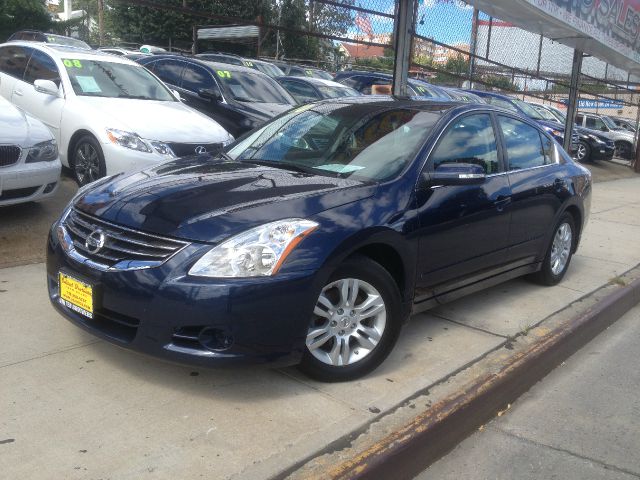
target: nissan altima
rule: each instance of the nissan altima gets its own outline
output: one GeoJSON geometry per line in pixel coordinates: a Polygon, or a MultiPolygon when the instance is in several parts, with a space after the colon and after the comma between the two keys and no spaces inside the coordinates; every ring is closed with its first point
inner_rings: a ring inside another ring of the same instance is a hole
{"type": "Polygon", "coordinates": [[[202,155],[168,162],[138,173],[119,174],[83,187],[50,230],[47,261],[48,291],[53,306],[74,324],[115,344],[180,363],[204,366],[239,363],[299,364],[308,375],[327,382],[357,378],[373,370],[386,358],[410,314],[517,276],[530,275],[543,285],[554,285],[564,277],[590,212],[591,178],[588,171],[576,163],[535,122],[489,105],[411,101],[377,96],[328,100],[291,110],[241,138],[217,155],[202,155]]]}

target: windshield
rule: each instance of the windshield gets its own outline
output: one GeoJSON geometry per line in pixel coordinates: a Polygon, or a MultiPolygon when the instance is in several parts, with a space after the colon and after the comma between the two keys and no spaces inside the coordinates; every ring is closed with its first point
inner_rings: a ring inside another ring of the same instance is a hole
{"type": "Polygon", "coordinates": [[[295,103],[278,84],[271,79],[259,73],[250,73],[250,71],[239,71],[217,70],[216,72],[221,82],[225,88],[236,101],[243,102],[272,103],[287,104],[294,105],[295,103]]]}
{"type": "Polygon", "coordinates": [[[272,77],[283,76],[284,74],[281,69],[274,65],[267,63],[257,62],[253,62],[256,69],[272,77]]]}
{"type": "Polygon", "coordinates": [[[533,106],[534,109],[546,120],[557,122],[558,121],[555,115],[549,111],[542,107],[538,106],[533,106]]]}
{"type": "Polygon", "coordinates": [[[68,37],[57,35],[51,34],[47,34],[47,43],[51,43],[59,45],[69,46],[89,50],[91,50],[91,48],[88,44],[83,41],[76,39],[68,37]]]}
{"type": "Polygon", "coordinates": [[[352,88],[344,86],[321,86],[317,86],[318,90],[322,93],[322,98],[334,98],[352,96],[361,96],[360,92],[352,88]]]}
{"type": "Polygon", "coordinates": [[[549,108],[556,117],[560,123],[565,123],[566,121],[566,116],[564,112],[562,112],[562,111],[550,106],[549,108]]]}
{"type": "Polygon", "coordinates": [[[610,117],[606,116],[602,116],[600,117],[605,124],[609,129],[616,130],[621,129],[620,127],[616,125],[610,117]]]}
{"type": "Polygon", "coordinates": [[[63,59],[62,61],[69,76],[70,81],[76,95],[83,96],[168,101],[176,101],[168,89],[145,68],[141,66],[103,61],[70,59],[63,59]]]}
{"type": "Polygon", "coordinates": [[[333,77],[327,72],[321,70],[313,69],[305,69],[305,72],[306,76],[322,79],[329,80],[333,80],[333,77]]]}
{"type": "Polygon", "coordinates": [[[535,120],[544,120],[544,117],[534,108],[525,102],[518,99],[511,99],[526,115],[528,117],[535,120]]]}
{"type": "Polygon", "coordinates": [[[406,108],[382,108],[374,105],[340,104],[305,105],[275,119],[238,142],[228,152],[229,156],[240,161],[252,163],[266,163],[275,167],[315,173],[321,175],[359,178],[366,180],[381,181],[395,176],[411,162],[440,116],[440,112],[406,108]]]}

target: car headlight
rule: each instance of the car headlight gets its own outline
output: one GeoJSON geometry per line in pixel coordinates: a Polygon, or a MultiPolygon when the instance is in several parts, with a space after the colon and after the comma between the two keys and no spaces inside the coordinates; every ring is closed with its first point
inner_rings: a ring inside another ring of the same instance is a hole
{"type": "Polygon", "coordinates": [[[160,154],[172,157],[176,156],[172,149],[169,146],[169,145],[163,142],[157,141],[150,141],[151,146],[160,154]]]}
{"type": "Polygon", "coordinates": [[[54,139],[39,143],[30,148],[26,159],[26,163],[32,163],[46,161],[55,161],[58,157],[58,149],[56,141],[54,139]]]}
{"type": "Polygon", "coordinates": [[[151,153],[152,151],[148,144],[140,137],[136,133],[124,131],[121,130],[108,128],[106,129],[108,138],[112,143],[131,149],[144,152],[151,153]]]}
{"type": "Polygon", "coordinates": [[[299,219],[286,219],[269,223],[243,232],[227,240],[210,250],[197,261],[189,271],[188,275],[221,278],[270,276],[276,273],[286,258],[295,248],[303,238],[319,227],[318,223],[309,220],[299,219]]]}
{"type": "Polygon", "coordinates": [[[589,133],[588,137],[597,143],[606,143],[606,142],[594,135],[590,134],[589,133]]]}
{"type": "Polygon", "coordinates": [[[564,132],[559,130],[554,129],[549,127],[544,127],[544,130],[552,135],[556,137],[563,138],[564,138],[564,132]]]}

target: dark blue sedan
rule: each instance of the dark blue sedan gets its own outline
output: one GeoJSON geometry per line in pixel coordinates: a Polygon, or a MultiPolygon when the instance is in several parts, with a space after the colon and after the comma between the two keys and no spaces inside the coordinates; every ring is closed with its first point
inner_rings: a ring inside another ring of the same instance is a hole
{"type": "Polygon", "coordinates": [[[49,296],[54,307],[74,324],[110,342],[172,361],[203,366],[248,362],[281,365],[299,363],[306,374],[325,381],[351,380],[371,371],[386,358],[410,314],[514,277],[529,274],[545,285],[557,284],[565,274],[588,217],[591,194],[590,172],[574,162],[536,122],[488,105],[410,101],[377,96],[324,101],[291,110],[241,138],[217,156],[203,155],[178,159],[145,171],[108,177],[81,189],[52,228],[48,243],[47,271],[49,296]]]}

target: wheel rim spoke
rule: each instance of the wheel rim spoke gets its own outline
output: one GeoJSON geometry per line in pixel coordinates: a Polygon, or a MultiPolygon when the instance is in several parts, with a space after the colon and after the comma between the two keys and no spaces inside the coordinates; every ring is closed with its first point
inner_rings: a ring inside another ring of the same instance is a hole
{"type": "Polygon", "coordinates": [[[554,237],[550,255],[550,264],[551,270],[554,275],[558,275],[563,272],[566,267],[569,258],[572,245],[572,229],[568,223],[564,223],[559,226],[554,237]]]}
{"type": "Polygon", "coordinates": [[[363,359],[374,350],[381,340],[386,324],[386,307],[382,296],[375,287],[363,280],[354,278],[346,278],[332,282],[325,286],[319,296],[313,311],[315,318],[308,330],[306,340],[307,349],[315,358],[328,365],[338,367],[350,365],[363,359]]]}

